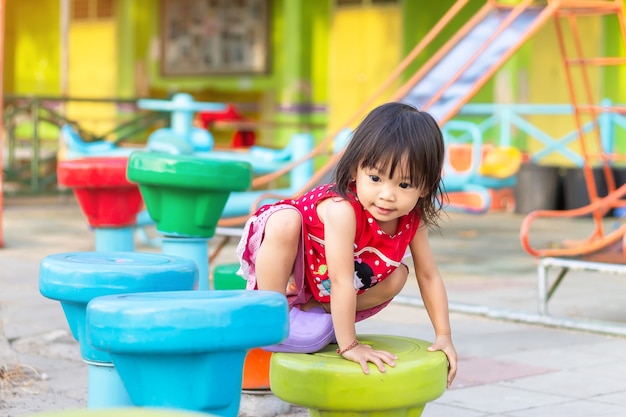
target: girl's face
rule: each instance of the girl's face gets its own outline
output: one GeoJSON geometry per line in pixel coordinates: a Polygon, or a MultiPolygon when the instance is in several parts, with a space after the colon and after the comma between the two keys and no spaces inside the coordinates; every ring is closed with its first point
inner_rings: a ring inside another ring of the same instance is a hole
{"type": "Polygon", "coordinates": [[[381,228],[388,222],[394,221],[414,209],[420,197],[425,194],[420,187],[412,183],[408,176],[404,173],[408,171],[398,166],[394,171],[394,176],[390,178],[389,171],[383,172],[375,168],[358,168],[355,178],[356,182],[356,190],[358,199],[363,206],[377,221],[381,228]]]}

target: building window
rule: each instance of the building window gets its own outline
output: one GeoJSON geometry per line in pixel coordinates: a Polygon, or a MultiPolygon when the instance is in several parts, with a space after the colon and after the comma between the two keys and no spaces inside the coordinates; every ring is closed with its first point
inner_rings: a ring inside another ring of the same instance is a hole
{"type": "Polygon", "coordinates": [[[390,5],[400,4],[400,0],[335,0],[336,7],[364,6],[390,5]]]}
{"type": "Polygon", "coordinates": [[[162,5],[161,48],[161,68],[164,76],[214,75],[219,74],[228,75],[246,73],[250,74],[267,73],[269,58],[269,0],[161,0],[162,5]]]}
{"type": "Polygon", "coordinates": [[[71,0],[71,19],[74,21],[97,20],[104,20],[114,18],[114,0],[71,0]]]}

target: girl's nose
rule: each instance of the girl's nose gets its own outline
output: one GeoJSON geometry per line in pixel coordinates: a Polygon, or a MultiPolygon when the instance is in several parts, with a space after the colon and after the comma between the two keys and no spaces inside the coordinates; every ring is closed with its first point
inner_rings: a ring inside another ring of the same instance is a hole
{"type": "Polygon", "coordinates": [[[386,200],[391,201],[395,200],[395,191],[392,186],[386,186],[382,187],[379,193],[379,197],[382,199],[386,200]]]}

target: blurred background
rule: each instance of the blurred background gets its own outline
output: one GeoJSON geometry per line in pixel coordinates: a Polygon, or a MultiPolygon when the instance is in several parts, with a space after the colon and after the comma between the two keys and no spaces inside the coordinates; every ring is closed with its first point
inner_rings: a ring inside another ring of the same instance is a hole
{"type": "MultiPolygon", "coordinates": [[[[588,198],[580,168],[606,162],[605,156],[624,154],[626,122],[618,104],[626,102],[622,0],[559,1],[475,0],[318,0],[2,0],[4,22],[2,65],[3,195],[57,192],[55,163],[68,157],[62,126],[71,125],[85,143],[107,141],[119,146],[143,146],[153,131],[171,125],[170,112],[142,109],[137,103],[143,99],[169,100],[177,93],[187,93],[197,102],[224,103],[226,110],[194,112],[193,125],[211,132],[216,148],[246,148],[255,145],[279,149],[286,146],[294,134],[305,132],[324,147],[342,128],[353,128],[363,115],[376,105],[389,100],[405,101],[432,112],[443,127],[449,152],[447,189],[453,194],[452,203],[481,213],[490,208],[527,212],[536,208],[568,208],[585,204],[575,198],[588,198]],[[546,195],[540,201],[515,207],[515,188],[530,186],[541,188],[545,183],[546,195]],[[484,188],[491,198],[487,207],[464,194],[468,184],[484,188]],[[583,196],[566,197],[563,191],[568,174],[576,184],[573,188],[583,196]],[[583,150],[584,141],[595,144],[583,150]],[[597,140],[585,137],[597,133],[597,140]]],[[[618,186],[622,169],[618,156],[609,159],[618,186]]],[[[318,151],[314,167],[321,167],[329,157],[318,151]]],[[[598,193],[607,187],[601,172],[598,193]]]]}

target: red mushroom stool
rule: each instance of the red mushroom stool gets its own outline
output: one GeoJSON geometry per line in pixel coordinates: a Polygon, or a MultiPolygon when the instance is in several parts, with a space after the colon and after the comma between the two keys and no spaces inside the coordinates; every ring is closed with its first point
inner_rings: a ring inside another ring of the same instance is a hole
{"type": "Polygon", "coordinates": [[[134,228],[137,216],[143,206],[143,201],[137,184],[127,181],[126,174],[128,157],[91,157],[86,158],[60,161],[57,167],[57,175],[59,184],[72,190],[89,224],[95,231],[95,251],[134,251],[134,228]]]}

